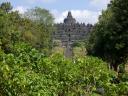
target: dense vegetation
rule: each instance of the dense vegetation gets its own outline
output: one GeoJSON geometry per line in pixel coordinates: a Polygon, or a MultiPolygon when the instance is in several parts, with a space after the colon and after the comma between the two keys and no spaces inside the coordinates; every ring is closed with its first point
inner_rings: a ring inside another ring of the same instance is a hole
{"type": "Polygon", "coordinates": [[[19,43],[21,44],[15,44],[12,49],[12,53],[6,54],[5,53],[1,51],[0,54],[0,94],[3,96],[53,96],[71,96],[90,95],[94,95],[99,93],[102,94],[108,95],[115,96],[119,94],[127,94],[128,87],[128,83],[122,82],[118,84],[114,84],[114,79],[116,79],[115,71],[111,71],[107,68],[107,64],[101,60],[97,58],[91,57],[76,58],[72,60],[65,59],[62,55],[56,54],[57,55],[52,55],[49,57],[43,56],[45,55],[39,52],[39,51],[24,43],[19,43]]]}
{"type": "Polygon", "coordinates": [[[91,35],[89,42],[88,50],[90,54],[101,57],[109,63],[110,63],[110,66],[114,68],[115,71],[117,71],[118,67],[118,65],[124,63],[124,64],[127,63],[128,57],[128,26],[127,28],[128,24],[128,1],[126,0],[111,0],[111,2],[108,6],[107,10],[103,11],[101,16],[99,17],[99,21],[95,26],[91,35]]]}
{"type": "Polygon", "coordinates": [[[51,43],[50,45],[51,40],[51,36],[53,29],[54,29],[52,25],[53,25],[53,18],[51,14],[50,14],[48,10],[39,8],[37,7],[33,9],[29,9],[26,13],[22,15],[20,14],[16,11],[12,11],[12,7],[10,3],[8,2],[6,3],[2,3],[0,6],[0,38],[1,48],[7,52],[8,52],[10,48],[14,43],[19,42],[24,42],[28,43],[37,49],[41,51],[44,50],[46,50],[46,53],[51,47],[51,43]]]}
{"type": "MultiPolygon", "coordinates": [[[[87,56],[83,56],[78,58],[78,56],[74,57],[70,59],[65,58],[63,55],[57,54],[51,54],[51,36],[52,32],[55,28],[53,26],[53,18],[47,9],[42,9],[37,7],[33,9],[29,9],[26,13],[21,15],[16,11],[12,11],[11,3],[7,2],[0,5],[0,96],[128,96],[128,74],[122,73],[118,75],[115,71],[109,69],[107,63],[103,61],[107,58],[110,54],[106,54],[102,50],[104,59],[102,60],[97,57],[87,56]]],[[[100,31],[100,28],[104,29],[105,20],[109,25],[111,18],[104,17],[107,11],[103,11],[103,16],[100,17],[99,22],[95,27],[92,33],[93,39],[93,45],[90,41],[89,49],[93,49],[94,53],[98,51],[94,51],[95,47],[94,47],[97,43],[100,44],[98,40],[104,41],[101,38],[97,37],[97,35],[102,37],[103,34],[99,35],[102,31],[103,33],[111,31],[103,31],[105,30],[100,31]]],[[[109,5],[108,9],[116,5],[114,5],[116,1],[112,0],[114,1],[109,5]]],[[[73,45],[77,47],[76,48],[80,46],[84,45],[77,43],[73,45]]],[[[83,52],[83,49],[79,49],[81,51],[83,52]]],[[[125,31],[119,31],[123,33],[125,31]]],[[[117,51],[121,52],[120,49],[117,51]]],[[[109,40],[109,35],[107,39],[109,40]]],[[[105,44],[107,43],[103,42],[105,46],[105,44]]],[[[126,0],[123,1],[127,2],[126,0]]],[[[118,50],[113,49],[116,51],[118,50]]],[[[79,54],[78,52],[75,53],[79,54]]],[[[121,56],[121,55],[115,54],[121,56]]],[[[119,1],[121,0],[116,0],[119,1]]],[[[109,11],[112,12],[114,11],[109,11]]],[[[99,46],[101,45],[96,45],[99,46]]]]}

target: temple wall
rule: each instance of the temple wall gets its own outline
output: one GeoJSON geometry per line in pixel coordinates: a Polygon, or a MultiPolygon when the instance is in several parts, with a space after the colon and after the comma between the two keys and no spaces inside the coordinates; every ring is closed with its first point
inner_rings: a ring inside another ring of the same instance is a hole
{"type": "Polygon", "coordinates": [[[61,41],[64,45],[68,42],[72,42],[72,43],[77,41],[81,41],[85,39],[86,39],[88,33],[89,33],[93,26],[90,24],[85,25],[84,23],[76,23],[76,20],[72,17],[71,12],[69,12],[67,18],[64,19],[64,23],[56,24],[55,23],[56,30],[57,31],[53,33],[53,39],[56,40],[61,40],[61,41]]]}

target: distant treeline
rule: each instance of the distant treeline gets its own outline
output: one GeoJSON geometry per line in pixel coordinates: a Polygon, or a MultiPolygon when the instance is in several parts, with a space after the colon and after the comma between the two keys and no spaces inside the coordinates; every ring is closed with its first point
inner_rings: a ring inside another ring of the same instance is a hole
{"type": "Polygon", "coordinates": [[[0,45],[3,50],[8,53],[9,53],[12,45],[17,42],[25,42],[38,49],[41,51],[44,50],[42,51],[48,52],[51,47],[51,33],[52,33],[54,29],[52,25],[53,25],[53,20],[54,20],[52,15],[48,10],[37,7],[33,8],[34,9],[29,9],[23,14],[21,14],[17,11],[12,11],[13,7],[12,6],[9,2],[5,2],[5,3],[0,4],[0,45]]]}

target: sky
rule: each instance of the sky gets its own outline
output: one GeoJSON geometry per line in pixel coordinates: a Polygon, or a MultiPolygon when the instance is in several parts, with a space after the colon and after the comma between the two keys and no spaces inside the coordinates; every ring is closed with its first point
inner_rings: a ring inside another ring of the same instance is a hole
{"type": "Polygon", "coordinates": [[[47,9],[52,13],[55,19],[55,22],[58,23],[63,22],[63,20],[67,15],[68,11],[71,11],[73,16],[76,20],[78,22],[88,24],[88,23],[95,24],[98,20],[98,16],[101,15],[102,10],[105,10],[107,8],[107,4],[111,1],[109,0],[0,0],[0,4],[2,2],[7,2],[5,1],[11,2],[12,5],[14,9],[12,10],[17,10],[21,13],[23,13],[28,9],[36,7],[39,7],[47,9]]]}

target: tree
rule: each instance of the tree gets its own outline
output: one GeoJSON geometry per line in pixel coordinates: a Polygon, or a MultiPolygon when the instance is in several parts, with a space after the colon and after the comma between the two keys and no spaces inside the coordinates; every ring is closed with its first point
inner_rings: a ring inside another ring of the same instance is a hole
{"type": "Polygon", "coordinates": [[[33,8],[35,9],[28,9],[27,13],[26,11],[25,13],[25,17],[26,17],[32,20],[32,21],[36,21],[34,22],[39,23],[49,25],[53,24],[53,20],[54,20],[52,15],[48,10],[37,7],[33,8]]]}
{"type": "Polygon", "coordinates": [[[107,10],[102,12],[102,14],[99,18],[99,22],[96,24],[94,28],[91,36],[90,37],[89,44],[90,42],[88,49],[89,53],[93,54],[94,55],[98,56],[102,58],[108,62],[110,63],[111,67],[114,67],[114,70],[117,70],[118,65],[127,61],[128,55],[128,26],[128,6],[128,1],[126,0],[111,0],[110,4],[108,6],[107,10]]]}
{"type": "Polygon", "coordinates": [[[53,23],[54,18],[53,17],[49,11],[45,9],[42,9],[37,7],[33,9],[29,9],[26,13],[25,11],[24,17],[32,21],[33,22],[32,27],[30,30],[32,33],[36,38],[36,44],[37,42],[36,46],[40,48],[49,48],[51,45],[51,39],[52,33],[54,29],[53,25],[54,21],[53,23]]]}
{"type": "Polygon", "coordinates": [[[19,37],[20,32],[19,32],[20,30],[19,29],[20,23],[22,18],[20,16],[18,12],[14,12],[12,11],[12,7],[10,3],[9,2],[5,2],[5,3],[0,4],[0,37],[1,45],[0,45],[3,50],[7,52],[9,52],[10,48],[13,44],[14,42],[18,42],[20,39],[20,35],[19,37]]]}
{"type": "Polygon", "coordinates": [[[5,2],[0,5],[0,9],[1,9],[6,12],[8,13],[8,12],[12,10],[13,7],[12,7],[10,2],[5,2]]]}

